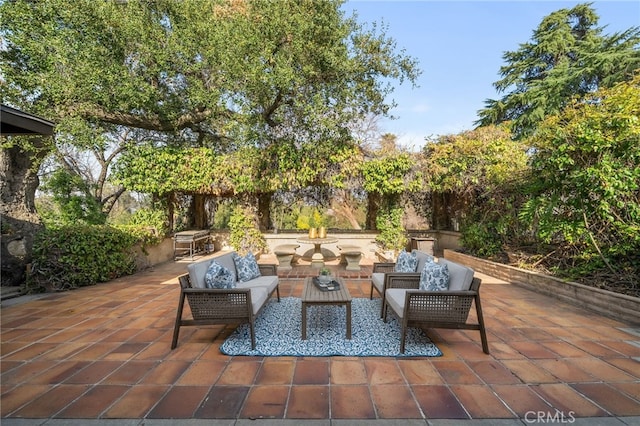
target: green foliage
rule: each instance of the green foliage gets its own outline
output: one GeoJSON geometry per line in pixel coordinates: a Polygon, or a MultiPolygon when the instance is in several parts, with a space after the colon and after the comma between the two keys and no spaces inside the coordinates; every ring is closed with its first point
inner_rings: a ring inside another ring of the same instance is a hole
{"type": "Polygon", "coordinates": [[[56,228],[47,227],[37,234],[34,242],[32,272],[29,277],[27,285],[30,291],[56,291],[67,290],[111,280],[120,276],[135,272],[135,256],[132,249],[137,242],[136,237],[128,232],[105,225],[95,226],[82,225],[78,226],[69,225],[56,228]]]}
{"type": "Polygon", "coordinates": [[[236,206],[230,218],[229,224],[230,234],[229,244],[240,254],[245,256],[249,251],[255,254],[262,253],[267,246],[265,239],[257,225],[257,221],[252,209],[240,206],[236,206]]]}
{"type": "Polygon", "coordinates": [[[297,219],[296,224],[297,229],[305,230],[311,228],[316,228],[328,225],[327,224],[327,217],[316,208],[305,207],[307,208],[303,208],[300,214],[297,219]]]}
{"type": "Polygon", "coordinates": [[[485,108],[479,112],[478,124],[483,125],[510,122],[517,137],[531,135],[546,116],[556,114],[576,96],[588,95],[596,89],[610,87],[616,83],[630,79],[634,70],[640,68],[640,27],[635,27],[621,33],[602,35],[604,28],[597,26],[599,18],[589,3],[575,5],[572,9],[561,9],[544,18],[533,34],[533,39],[529,42],[520,44],[519,50],[505,53],[503,58],[507,64],[499,68],[502,79],[493,84],[500,93],[509,90],[500,100],[487,100],[485,108]]]}
{"type": "Polygon", "coordinates": [[[104,224],[106,221],[106,216],[102,211],[102,206],[98,200],[92,195],[87,183],[78,175],[70,173],[63,169],[57,169],[53,174],[46,179],[40,189],[45,192],[52,193],[52,205],[47,209],[42,210],[39,212],[45,224],[56,226],[63,225],[74,224],[81,222],[88,224],[104,224]]]}
{"type": "Polygon", "coordinates": [[[498,234],[495,229],[491,229],[490,224],[477,222],[478,223],[470,223],[466,226],[462,228],[460,240],[461,245],[472,255],[484,258],[490,258],[502,251],[501,242],[501,238],[498,234]]]}
{"type": "Polygon", "coordinates": [[[535,149],[532,165],[534,178],[531,188],[532,197],[523,209],[521,217],[536,227],[538,236],[543,240],[572,244],[585,243],[595,252],[600,253],[606,263],[607,256],[621,256],[637,252],[640,246],[640,74],[631,82],[621,83],[610,89],[601,89],[586,100],[574,102],[559,115],[548,117],[540,127],[531,141],[535,149]]]}
{"type": "Polygon", "coordinates": [[[380,211],[376,219],[376,226],[380,233],[376,237],[376,242],[380,245],[383,250],[390,250],[399,251],[406,247],[408,242],[408,238],[402,221],[404,209],[395,207],[383,210],[380,211]]]}
{"type": "Polygon", "coordinates": [[[406,191],[414,191],[420,189],[420,179],[415,178],[412,172],[416,163],[408,153],[400,153],[396,152],[379,158],[370,159],[361,165],[361,171],[364,182],[363,186],[366,191],[384,194],[399,194],[406,191]]]}
{"type": "Polygon", "coordinates": [[[30,111],[45,112],[82,146],[94,142],[86,137],[90,130],[115,128],[136,134],[122,151],[143,145],[121,159],[115,181],[124,184],[127,189],[160,195],[173,191],[196,192],[224,195],[331,184],[342,186],[353,170],[340,160],[356,149],[349,138],[349,125],[367,114],[388,116],[394,80],[415,82],[420,73],[414,59],[396,50],[395,41],[387,36],[385,26],[365,26],[343,14],[341,1],[255,0],[248,2],[205,0],[122,1],[52,0],[41,2],[19,0],[1,3],[3,46],[0,57],[4,83],[0,89],[4,101],[18,104],[33,101],[30,111]],[[174,147],[204,149],[188,153],[174,147]]]}
{"type": "Polygon", "coordinates": [[[158,208],[141,208],[134,213],[130,219],[128,225],[121,225],[121,229],[128,229],[130,233],[133,233],[135,238],[145,246],[158,244],[166,237],[169,231],[167,213],[164,209],[158,208]]]}

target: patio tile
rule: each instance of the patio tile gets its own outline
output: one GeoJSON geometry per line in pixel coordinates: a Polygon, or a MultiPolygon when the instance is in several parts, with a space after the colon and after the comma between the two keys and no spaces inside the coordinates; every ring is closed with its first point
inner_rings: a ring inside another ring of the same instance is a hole
{"type": "Polygon", "coordinates": [[[256,377],[255,382],[256,385],[290,385],[292,382],[294,369],[296,363],[294,359],[284,360],[277,358],[266,358],[262,363],[261,367],[256,377]]]}
{"type": "Polygon", "coordinates": [[[433,364],[443,378],[444,382],[450,384],[480,384],[482,383],[480,379],[475,373],[465,362],[459,361],[441,361],[433,361],[433,364]]]}
{"type": "Polygon", "coordinates": [[[332,359],[330,366],[330,376],[331,384],[342,385],[351,385],[364,384],[368,383],[366,370],[363,362],[359,360],[340,360],[332,359]]]}
{"type": "Polygon", "coordinates": [[[554,383],[557,379],[551,374],[544,369],[540,367],[535,363],[529,360],[502,360],[503,365],[511,371],[522,380],[523,383],[554,383]]]}
{"type": "Polygon", "coordinates": [[[147,418],[169,419],[174,418],[191,418],[204,399],[210,388],[206,386],[173,386],[162,398],[154,408],[147,414],[147,418]]]}
{"type": "Polygon", "coordinates": [[[409,384],[430,385],[439,385],[444,384],[444,381],[437,369],[433,364],[431,360],[425,359],[413,359],[411,360],[399,360],[398,364],[404,376],[409,384]]]}
{"type": "Polygon", "coordinates": [[[158,365],[158,362],[152,361],[132,361],[124,364],[110,375],[104,379],[103,384],[136,384],[147,374],[158,365]]]}
{"type": "Polygon", "coordinates": [[[498,396],[510,410],[514,412],[518,417],[522,418],[529,412],[550,412],[553,408],[548,404],[536,393],[528,386],[520,385],[493,385],[491,386],[498,396]]]}
{"type": "Polygon", "coordinates": [[[412,388],[421,410],[428,419],[468,419],[469,415],[459,401],[447,386],[413,386],[412,388]]]}
{"type": "Polygon", "coordinates": [[[625,372],[615,367],[603,360],[595,358],[574,358],[573,361],[576,366],[582,369],[595,377],[600,379],[606,382],[611,381],[631,381],[635,379],[625,372]]]}
{"type": "Polygon", "coordinates": [[[368,380],[371,386],[395,384],[405,384],[404,378],[396,360],[387,358],[366,358],[364,361],[365,368],[367,372],[368,380]]]}
{"type": "Polygon", "coordinates": [[[293,379],[293,384],[318,385],[324,385],[329,384],[329,360],[325,358],[320,360],[310,359],[299,359],[296,363],[293,379]]]}
{"type": "Polygon", "coordinates": [[[205,396],[201,404],[196,410],[192,417],[196,419],[235,419],[246,397],[249,388],[242,386],[222,386],[220,387],[212,387],[205,396]]]}
{"type": "Polygon", "coordinates": [[[404,418],[408,419],[413,418],[422,418],[421,412],[415,399],[414,399],[408,386],[388,385],[371,385],[370,390],[378,416],[378,418],[397,419],[404,418]]]}
{"type": "Polygon", "coordinates": [[[571,385],[575,389],[580,393],[590,399],[603,408],[612,414],[618,416],[636,416],[640,415],[640,401],[633,399],[610,386],[604,383],[580,383],[571,385]]]}
{"type": "Polygon", "coordinates": [[[285,417],[291,419],[325,419],[329,417],[329,386],[321,386],[312,385],[308,386],[292,386],[285,417]]]}
{"type": "Polygon", "coordinates": [[[556,411],[567,414],[572,411],[575,417],[602,417],[609,414],[597,406],[576,391],[576,390],[565,384],[541,384],[531,388],[540,395],[553,406],[556,411]]]}
{"type": "Polygon", "coordinates": [[[96,384],[101,382],[116,370],[122,366],[122,362],[116,361],[108,361],[100,360],[93,363],[87,368],[77,372],[68,378],[64,383],[73,384],[96,384]]]}
{"type": "Polygon", "coordinates": [[[234,358],[228,364],[217,381],[215,385],[251,385],[254,381],[257,373],[262,364],[258,362],[236,362],[234,358]]]}
{"type": "Polygon", "coordinates": [[[45,393],[32,400],[32,401],[13,413],[13,416],[17,417],[40,418],[45,418],[53,416],[89,389],[88,385],[68,385],[64,384],[52,388],[45,393]]]}
{"type": "Polygon", "coordinates": [[[594,377],[574,364],[572,359],[554,359],[552,360],[537,360],[536,364],[548,371],[560,380],[568,383],[585,382],[594,381],[594,377]]]}
{"type": "Polygon", "coordinates": [[[26,385],[24,386],[16,387],[6,392],[3,392],[1,396],[0,413],[1,417],[6,417],[23,406],[34,400],[39,396],[51,389],[51,386],[47,385],[26,385]]]}
{"type": "Polygon", "coordinates": [[[331,386],[331,387],[331,418],[342,419],[376,419],[376,414],[369,390],[368,385],[331,386]]]}
{"type": "Polygon", "coordinates": [[[514,374],[512,372],[505,368],[503,364],[494,360],[489,361],[479,361],[469,362],[469,366],[485,383],[492,384],[516,384],[521,383],[520,379],[514,374]]]}
{"type": "Polygon", "coordinates": [[[192,364],[185,361],[163,361],[165,362],[156,363],[142,379],[139,383],[148,384],[164,384],[169,385],[177,382],[178,380],[192,364]]]}
{"type": "MultiPolygon", "coordinates": [[[[290,390],[290,386],[274,385],[261,385],[251,387],[246,398],[242,411],[238,410],[241,418],[260,419],[269,419],[271,418],[280,419],[284,418],[286,408],[290,390]]],[[[217,415],[216,418],[224,417],[217,415]]],[[[229,412],[230,415],[234,413],[229,412]]]]}
{"type": "Polygon", "coordinates": [[[168,385],[139,385],[132,388],[121,398],[104,413],[102,417],[107,419],[111,418],[115,419],[130,418],[141,418],[145,416],[152,407],[154,407],[170,388],[168,385]]]}
{"type": "Polygon", "coordinates": [[[453,385],[450,388],[466,411],[468,412],[471,418],[478,419],[492,419],[515,418],[515,414],[509,410],[499,398],[495,394],[491,388],[481,385],[453,385]]]}
{"type": "Polygon", "coordinates": [[[122,385],[98,385],[91,388],[91,389],[56,415],[59,418],[69,418],[84,419],[99,418],[104,411],[114,402],[122,396],[130,387],[122,385]]]}
{"type": "Polygon", "coordinates": [[[213,385],[218,379],[224,371],[227,365],[227,363],[220,361],[196,361],[191,363],[190,367],[178,380],[175,384],[182,385],[213,385]]]}
{"type": "Polygon", "coordinates": [[[31,379],[30,382],[34,384],[54,384],[63,382],[73,375],[77,372],[80,371],[90,364],[88,361],[79,362],[79,361],[64,362],[64,361],[53,364],[53,366],[45,371],[41,374],[31,379]]]}
{"type": "MultiPolygon", "coordinates": [[[[483,284],[483,301],[491,355],[483,354],[476,330],[426,330],[444,354],[441,358],[341,357],[229,357],[218,350],[226,337],[235,330],[238,324],[182,328],[177,349],[170,349],[179,291],[176,278],[189,264],[168,262],[144,273],[72,292],[50,295],[38,300],[2,309],[0,355],[1,417],[64,418],[78,422],[88,419],[131,419],[156,418],[165,423],[175,419],[262,419],[321,422],[329,418],[365,424],[373,419],[387,419],[394,424],[431,419],[502,419],[506,421],[529,411],[573,410],[580,415],[640,416],[640,376],[637,359],[639,337],[622,329],[629,326],[509,284],[483,284]]],[[[369,297],[370,279],[347,279],[352,297],[369,297]]],[[[281,279],[281,296],[300,295],[302,279],[281,279]]]]}

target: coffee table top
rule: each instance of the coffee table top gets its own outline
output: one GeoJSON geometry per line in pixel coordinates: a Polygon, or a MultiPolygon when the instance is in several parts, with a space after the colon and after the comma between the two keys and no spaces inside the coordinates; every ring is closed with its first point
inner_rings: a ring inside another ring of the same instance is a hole
{"type": "Polygon", "coordinates": [[[304,287],[302,295],[302,302],[321,303],[325,303],[330,304],[334,303],[349,302],[351,301],[351,296],[342,278],[338,277],[334,277],[334,280],[340,284],[340,289],[332,291],[321,291],[312,282],[313,277],[305,277],[304,287]]]}

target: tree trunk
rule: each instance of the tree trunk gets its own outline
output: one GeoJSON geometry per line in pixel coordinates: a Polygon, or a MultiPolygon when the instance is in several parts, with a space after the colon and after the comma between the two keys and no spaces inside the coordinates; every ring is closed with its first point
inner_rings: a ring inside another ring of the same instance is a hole
{"type": "Polygon", "coordinates": [[[1,285],[6,286],[15,286],[24,284],[26,277],[26,267],[32,260],[32,253],[35,234],[43,227],[35,208],[35,192],[39,184],[37,173],[40,163],[48,153],[48,149],[42,138],[32,138],[31,143],[35,149],[27,151],[16,145],[0,149],[0,182],[1,248],[0,256],[1,262],[1,285]]]}
{"type": "Polygon", "coordinates": [[[274,228],[272,222],[271,224],[270,206],[273,193],[269,192],[270,193],[260,193],[258,196],[258,223],[260,231],[264,232],[265,230],[274,228]]]}
{"type": "Polygon", "coordinates": [[[194,227],[197,229],[209,229],[208,216],[205,207],[206,196],[199,194],[194,194],[192,200],[194,223],[194,227]]]}
{"type": "Polygon", "coordinates": [[[431,194],[433,198],[433,216],[432,221],[434,229],[439,230],[446,230],[450,228],[451,221],[449,212],[450,208],[450,193],[446,192],[435,192],[431,194]]]}
{"type": "Polygon", "coordinates": [[[367,197],[368,197],[367,213],[366,218],[366,230],[377,230],[376,220],[378,212],[380,208],[381,201],[381,197],[379,193],[370,192],[367,197]]]}

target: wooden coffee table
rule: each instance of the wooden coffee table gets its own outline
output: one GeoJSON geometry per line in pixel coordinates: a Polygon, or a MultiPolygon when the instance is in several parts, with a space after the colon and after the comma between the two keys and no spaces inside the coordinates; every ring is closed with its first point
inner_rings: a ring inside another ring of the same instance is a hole
{"type": "Polygon", "coordinates": [[[343,280],[337,276],[333,279],[340,284],[340,289],[332,291],[322,291],[315,286],[313,282],[313,277],[307,277],[304,283],[304,287],[302,297],[302,339],[306,341],[307,317],[307,306],[312,305],[342,305],[346,306],[346,338],[351,340],[351,296],[343,280]]]}

